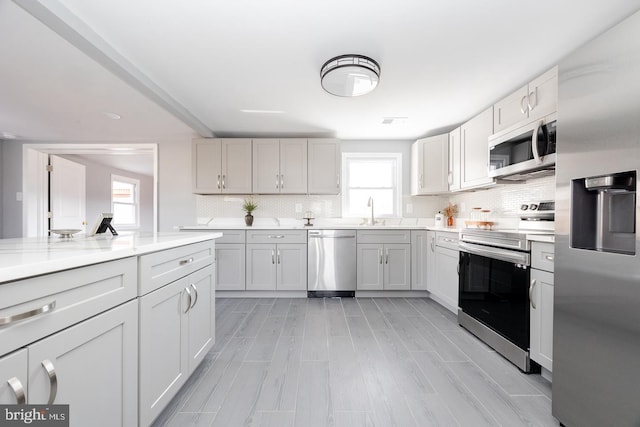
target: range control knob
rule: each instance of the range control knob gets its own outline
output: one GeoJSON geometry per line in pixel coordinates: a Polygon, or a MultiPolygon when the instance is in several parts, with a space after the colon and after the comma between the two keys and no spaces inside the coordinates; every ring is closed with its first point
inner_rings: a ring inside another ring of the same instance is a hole
{"type": "Polygon", "coordinates": [[[520,208],[523,212],[524,211],[528,210],[529,206],[526,204],[522,204],[520,208]]]}
{"type": "Polygon", "coordinates": [[[529,209],[533,211],[537,210],[538,209],[538,205],[534,203],[532,203],[531,205],[530,203],[529,209]]]}

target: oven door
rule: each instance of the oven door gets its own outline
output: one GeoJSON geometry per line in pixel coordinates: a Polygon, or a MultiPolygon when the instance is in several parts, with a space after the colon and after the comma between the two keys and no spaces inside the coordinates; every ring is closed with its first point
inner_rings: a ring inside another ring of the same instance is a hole
{"type": "Polygon", "coordinates": [[[468,315],[474,318],[512,342],[523,350],[529,350],[529,311],[528,290],[530,274],[529,267],[525,264],[516,263],[461,251],[459,261],[459,307],[468,315]]]}

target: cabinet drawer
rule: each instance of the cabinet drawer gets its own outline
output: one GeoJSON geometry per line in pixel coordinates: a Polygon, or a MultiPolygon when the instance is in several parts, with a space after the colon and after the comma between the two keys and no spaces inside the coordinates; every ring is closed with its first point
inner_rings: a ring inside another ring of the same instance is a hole
{"type": "Polygon", "coordinates": [[[451,249],[458,250],[459,234],[451,232],[436,232],[436,246],[445,247],[451,249]]]}
{"type": "Polygon", "coordinates": [[[546,271],[553,272],[554,270],[554,244],[550,243],[538,242],[532,242],[531,249],[531,257],[532,259],[531,264],[532,268],[546,271]]]}
{"type": "Polygon", "coordinates": [[[225,244],[230,243],[228,244],[237,243],[245,243],[246,239],[246,234],[245,230],[230,230],[223,229],[219,230],[210,230],[213,232],[218,232],[224,234],[219,238],[215,240],[216,244],[220,243],[225,244]]]}
{"type": "Polygon", "coordinates": [[[188,245],[144,255],[139,258],[139,295],[143,295],[187,275],[208,265],[213,263],[215,255],[214,250],[214,241],[212,240],[188,245]]]}
{"type": "Polygon", "coordinates": [[[307,243],[307,234],[306,230],[264,230],[258,231],[248,230],[246,239],[247,243],[273,243],[271,244],[280,243],[307,243]]]}
{"type": "Polygon", "coordinates": [[[0,328],[0,355],[16,349],[94,315],[136,297],[137,268],[136,257],[123,259],[7,283],[0,285],[0,323],[5,323],[0,328]],[[32,314],[22,320],[10,321],[12,317],[18,318],[28,314],[32,314]]]}
{"type": "Polygon", "coordinates": [[[410,230],[357,230],[357,243],[362,244],[384,244],[388,243],[392,244],[399,243],[404,243],[411,244],[411,235],[410,230]]]}

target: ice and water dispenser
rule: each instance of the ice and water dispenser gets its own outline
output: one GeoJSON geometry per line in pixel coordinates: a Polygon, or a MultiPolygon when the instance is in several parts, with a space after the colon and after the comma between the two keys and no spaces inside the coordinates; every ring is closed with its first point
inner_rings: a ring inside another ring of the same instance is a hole
{"type": "Polygon", "coordinates": [[[571,217],[571,247],[590,250],[634,255],[636,251],[636,171],[630,171],[602,176],[596,176],[572,180],[571,217]]]}

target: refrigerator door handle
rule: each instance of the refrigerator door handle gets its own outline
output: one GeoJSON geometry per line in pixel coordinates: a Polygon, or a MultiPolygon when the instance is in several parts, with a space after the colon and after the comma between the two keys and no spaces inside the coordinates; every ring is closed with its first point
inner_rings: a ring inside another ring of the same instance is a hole
{"type": "Polygon", "coordinates": [[[529,291],[529,299],[531,306],[532,309],[536,309],[536,307],[535,303],[533,299],[533,293],[536,282],[536,279],[532,279],[530,284],[529,291]]]}

